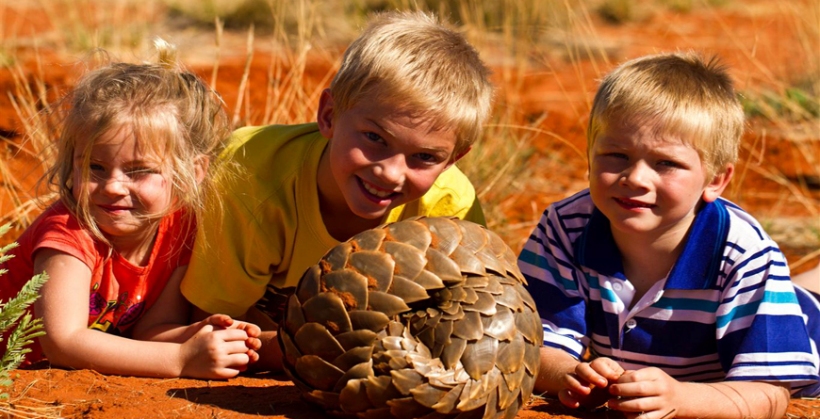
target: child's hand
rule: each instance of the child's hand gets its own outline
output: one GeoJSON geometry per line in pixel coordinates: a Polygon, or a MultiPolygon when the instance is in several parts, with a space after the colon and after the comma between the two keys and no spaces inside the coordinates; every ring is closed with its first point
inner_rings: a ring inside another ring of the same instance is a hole
{"type": "Polygon", "coordinates": [[[216,329],[236,329],[245,331],[248,336],[245,342],[247,348],[251,363],[258,361],[259,357],[258,352],[261,347],[261,342],[258,338],[261,333],[261,328],[254,324],[234,319],[227,315],[223,314],[214,314],[199,322],[200,327],[210,324],[216,329]]]}
{"type": "Polygon", "coordinates": [[[576,408],[582,405],[594,407],[602,405],[611,397],[608,388],[609,384],[617,381],[620,376],[624,373],[624,369],[616,362],[610,358],[602,357],[596,359],[589,363],[582,362],[577,365],[574,372],[564,376],[563,380],[564,390],[559,392],[559,399],[565,406],[576,408]]]}
{"type": "Polygon", "coordinates": [[[207,324],[199,328],[194,335],[181,345],[180,355],[182,367],[181,376],[198,378],[223,379],[234,377],[246,369],[251,360],[246,343],[248,335],[244,330],[234,329],[224,329],[207,324]]]}
{"type": "Polygon", "coordinates": [[[636,419],[639,415],[641,419],[669,419],[673,417],[677,408],[683,401],[676,399],[687,392],[682,388],[682,383],[673,378],[659,368],[650,367],[634,371],[630,371],[626,373],[615,383],[610,386],[610,393],[619,398],[610,400],[608,404],[608,408],[624,412],[627,419],[636,419]]]}

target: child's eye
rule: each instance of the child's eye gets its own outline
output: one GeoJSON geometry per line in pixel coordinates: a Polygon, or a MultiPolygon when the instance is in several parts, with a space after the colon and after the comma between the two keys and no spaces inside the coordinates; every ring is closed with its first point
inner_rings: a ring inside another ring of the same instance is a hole
{"type": "Polygon", "coordinates": [[[89,169],[93,172],[101,172],[105,170],[103,166],[100,164],[92,163],[89,165],[89,169]]]}
{"type": "Polygon", "coordinates": [[[135,167],[130,169],[125,173],[130,177],[139,177],[147,175],[160,173],[157,169],[146,167],[135,167]]]}
{"type": "Polygon", "coordinates": [[[415,157],[425,163],[437,163],[438,161],[437,157],[435,155],[428,153],[416,153],[415,157]]]}
{"type": "Polygon", "coordinates": [[[659,165],[666,168],[677,168],[682,167],[681,165],[674,161],[670,160],[662,160],[658,162],[658,166],[659,165]]]}
{"type": "Polygon", "coordinates": [[[623,153],[612,152],[610,153],[605,153],[604,156],[610,158],[617,159],[621,159],[628,160],[628,156],[627,155],[623,153]]]}
{"type": "Polygon", "coordinates": [[[381,143],[385,142],[383,138],[379,135],[373,132],[365,132],[364,134],[367,139],[373,142],[381,143]]]}

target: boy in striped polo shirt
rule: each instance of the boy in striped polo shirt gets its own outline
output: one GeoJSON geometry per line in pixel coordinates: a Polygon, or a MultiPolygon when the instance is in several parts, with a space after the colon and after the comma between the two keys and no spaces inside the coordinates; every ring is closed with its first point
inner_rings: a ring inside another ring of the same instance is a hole
{"type": "Polygon", "coordinates": [[[622,412],[631,419],[784,417],[790,395],[818,395],[818,301],[791,283],[785,257],[753,217],[720,196],[732,177],[745,118],[726,70],[714,59],[706,61],[691,53],[651,55],[626,62],[604,78],[595,98],[588,129],[589,189],[549,206],[518,259],[537,304],[545,333],[536,390],[557,395],[566,406],[605,406],[622,412]]]}

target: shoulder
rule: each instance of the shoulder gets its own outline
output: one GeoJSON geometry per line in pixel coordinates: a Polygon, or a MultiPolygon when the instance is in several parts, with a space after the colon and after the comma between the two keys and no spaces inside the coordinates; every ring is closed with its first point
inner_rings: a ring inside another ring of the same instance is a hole
{"type": "Polygon", "coordinates": [[[595,209],[588,188],[552,204],[544,211],[540,224],[545,224],[549,223],[554,224],[554,228],[566,231],[573,231],[580,233],[589,222],[595,209]]]}
{"type": "Polygon", "coordinates": [[[45,210],[25,232],[19,239],[20,249],[33,257],[34,252],[46,248],[56,250],[74,257],[92,267],[97,259],[101,258],[103,254],[107,254],[107,246],[94,239],[88,231],[81,225],[79,221],[63,203],[58,201],[45,210]]]}
{"type": "Polygon", "coordinates": [[[74,240],[87,241],[93,240],[90,234],[86,229],[82,227],[78,219],[62,202],[58,201],[53,204],[44,211],[32,224],[21,237],[21,240],[30,238],[36,241],[40,240],[44,237],[51,238],[70,237],[74,240]]]}
{"type": "Polygon", "coordinates": [[[446,199],[454,200],[460,202],[467,202],[472,203],[476,197],[476,193],[472,184],[464,173],[454,165],[449,168],[440,174],[434,183],[421,199],[426,202],[437,202],[446,199]]]}
{"type": "Polygon", "coordinates": [[[235,130],[229,146],[221,157],[231,162],[221,166],[219,174],[216,178],[219,185],[219,193],[225,196],[230,195],[239,202],[244,202],[248,210],[255,211],[259,206],[280,192],[289,196],[273,198],[293,200],[290,194],[310,183],[316,183],[304,181],[307,177],[315,178],[316,167],[328,141],[319,133],[316,123],[297,125],[272,125],[260,127],[246,127],[235,130]]]}
{"type": "Polygon", "coordinates": [[[467,177],[457,166],[452,166],[441,173],[429,190],[419,199],[420,205],[420,214],[432,216],[442,216],[457,215],[472,207],[477,198],[475,189],[467,177]]]}
{"type": "Polygon", "coordinates": [[[444,190],[448,189],[457,190],[468,190],[474,192],[474,187],[468,178],[456,165],[452,165],[440,174],[434,183],[433,187],[444,190]]]}
{"type": "Polygon", "coordinates": [[[758,220],[737,205],[725,199],[722,198],[718,201],[726,208],[729,218],[729,228],[727,238],[727,246],[731,247],[742,252],[752,249],[769,248],[777,249],[778,247],[776,243],[766,232],[758,220]]]}
{"type": "Polygon", "coordinates": [[[287,125],[250,126],[237,129],[232,134],[228,145],[223,153],[223,158],[229,158],[249,164],[267,162],[272,155],[305,153],[317,142],[310,140],[326,141],[320,134],[316,122],[307,124],[287,125]]]}
{"type": "Polygon", "coordinates": [[[590,194],[589,189],[585,189],[552,204],[548,209],[559,214],[563,217],[572,216],[576,216],[586,214],[592,214],[595,207],[590,194]]]}
{"type": "Polygon", "coordinates": [[[722,286],[730,286],[739,281],[748,284],[763,282],[769,279],[789,280],[788,264],[778,245],[765,231],[759,222],[752,216],[735,204],[722,198],[719,202],[725,206],[728,217],[729,225],[721,262],[721,268],[723,275],[719,281],[726,281],[722,286]]]}
{"type": "Polygon", "coordinates": [[[526,252],[542,252],[545,248],[556,246],[560,248],[561,252],[568,261],[574,257],[576,243],[584,233],[591,219],[595,208],[589,195],[589,191],[585,189],[550,205],[543,213],[539,222],[535,227],[525,245],[522,255],[526,252]]]}

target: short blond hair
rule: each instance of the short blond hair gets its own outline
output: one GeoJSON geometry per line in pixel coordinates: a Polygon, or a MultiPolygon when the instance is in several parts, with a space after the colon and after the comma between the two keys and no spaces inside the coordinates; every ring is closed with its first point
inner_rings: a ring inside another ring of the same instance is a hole
{"type": "Polygon", "coordinates": [[[714,176],[728,164],[737,162],[738,150],[744,127],[744,114],[726,67],[715,56],[705,60],[695,53],[667,53],[642,57],[625,62],[603,78],[593,103],[587,137],[589,151],[599,136],[606,132],[608,126],[626,121],[654,123],[660,129],[659,133],[681,135],[683,139],[697,150],[709,176],[714,176]]]}
{"type": "Polygon", "coordinates": [[[375,15],[361,35],[346,50],[339,70],[330,86],[336,114],[352,108],[362,98],[400,104],[424,117],[429,118],[439,129],[453,129],[456,135],[455,153],[463,152],[480,137],[483,127],[491,111],[493,88],[489,80],[490,71],[481,60],[478,53],[461,34],[439,22],[434,15],[421,12],[391,12],[375,15]]]}
{"type": "Polygon", "coordinates": [[[201,183],[197,179],[197,162],[205,158],[205,168],[212,172],[217,162],[216,156],[224,149],[231,131],[231,126],[220,95],[209,87],[196,75],[184,69],[177,60],[176,48],[159,39],[155,43],[159,56],[157,64],[110,63],[85,74],[62,102],[66,113],[60,137],[57,140],[57,162],[46,174],[47,181],[56,188],[62,201],[81,221],[98,240],[108,243],[90,212],[88,192],[81,190],[78,199],[74,197],[73,172],[78,169],[83,179],[88,180],[91,176],[88,164],[75,168],[75,153],[79,153],[85,162],[89,162],[91,147],[107,133],[121,131],[134,137],[140,150],[148,150],[164,158],[171,169],[172,196],[174,204],[165,214],[181,209],[187,210],[191,228],[205,206],[206,192],[211,186],[211,177],[207,175],[201,183]],[[82,140],[86,142],[83,150],[77,149],[82,140]]]}

